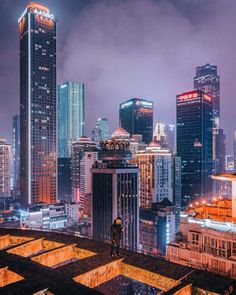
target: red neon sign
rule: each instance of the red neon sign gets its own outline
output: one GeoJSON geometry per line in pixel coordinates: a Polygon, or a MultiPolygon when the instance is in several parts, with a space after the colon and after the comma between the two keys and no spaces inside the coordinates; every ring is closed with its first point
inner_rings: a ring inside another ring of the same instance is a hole
{"type": "Polygon", "coordinates": [[[198,97],[199,95],[200,94],[196,91],[192,91],[192,92],[183,93],[182,95],[177,96],[177,100],[185,100],[194,99],[198,97]]]}

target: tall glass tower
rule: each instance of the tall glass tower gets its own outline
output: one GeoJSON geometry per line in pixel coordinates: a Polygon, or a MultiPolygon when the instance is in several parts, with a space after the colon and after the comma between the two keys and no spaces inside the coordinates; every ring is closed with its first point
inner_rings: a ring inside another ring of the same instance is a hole
{"type": "Polygon", "coordinates": [[[143,99],[133,98],[120,104],[119,116],[120,122],[120,126],[126,130],[130,135],[138,134],[142,135],[143,142],[148,144],[152,141],[153,133],[153,102],[143,99]]]}
{"type": "Polygon", "coordinates": [[[108,140],[110,137],[110,133],[108,119],[106,118],[98,118],[96,123],[96,127],[100,129],[101,131],[101,140],[108,140]]]}
{"type": "Polygon", "coordinates": [[[84,135],[85,117],[84,94],[84,84],[70,81],[58,86],[58,148],[59,158],[67,158],[71,156],[71,147],[72,143],[82,136],[84,135]]]}
{"type": "Polygon", "coordinates": [[[212,99],[209,95],[197,90],[189,92],[177,95],[177,155],[181,157],[182,167],[182,204],[183,206],[187,205],[188,201],[197,197],[206,196],[212,192],[212,184],[210,176],[213,170],[213,165],[212,130],[212,99]]]}
{"type": "Polygon", "coordinates": [[[55,203],[57,200],[57,168],[56,113],[56,19],[54,15],[50,13],[49,9],[45,6],[41,4],[30,2],[18,20],[20,32],[20,119],[21,123],[20,130],[21,157],[20,174],[21,181],[20,186],[22,206],[37,202],[55,203]]]}
{"type": "Polygon", "coordinates": [[[13,174],[13,193],[14,195],[18,195],[20,190],[20,116],[18,115],[14,115],[12,121],[12,146],[13,174]]]}
{"type": "Polygon", "coordinates": [[[200,90],[208,94],[212,97],[213,113],[213,127],[219,127],[220,123],[219,124],[220,116],[220,77],[217,73],[217,66],[210,65],[208,62],[206,65],[202,66],[198,66],[196,69],[196,75],[194,78],[194,89],[200,90]]]}

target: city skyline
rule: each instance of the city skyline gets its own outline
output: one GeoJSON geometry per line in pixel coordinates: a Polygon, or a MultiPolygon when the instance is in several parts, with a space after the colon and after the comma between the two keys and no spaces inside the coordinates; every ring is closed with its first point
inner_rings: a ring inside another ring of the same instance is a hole
{"type": "MultiPolygon", "coordinates": [[[[233,134],[234,122],[232,105],[234,96],[233,89],[234,65],[233,54],[236,44],[232,44],[229,32],[225,29],[231,26],[235,27],[231,13],[236,4],[230,0],[226,4],[219,0],[215,6],[212,1],[202,1],[186,3],[190,1],[138,1],[134,6],[134,1],[111,1],[109,6],[105,1],[70,1],[70,5],[66,5],[64,1],[45,1],[39,2],[48,6],[58,18],[61,24],[58,30],[58,84],[68,80],[83,81],[87,87],[85,98],[87,106],[86,111],[86,134],[90,136],[90,131],[95,124],[96,118],[103,116],[108,118],[112,132],[118,125],[118,113],[119,103],[132,97],[148,97],[154,101],[155,109],[154,123],[159,119],[170,124],[175,122],[175,95],[191,87],[196,67],[209,63],[218,66],[218,71],[221,78],[221,127],[226,131],[228,151],[233,152],[233,134]],[[167,21],[172,19],[176,24],[175,28],[167,21]],[[109,46],[105,47],[100,40],[108,41],[109,46]],[[175,50],[167,49],[173,42],[175,50]],[[136,31],[136,17],[140,20],[136,31]],[[211,46],[206,41],[211,37],[211,46]],[[165,17],[160,13],[165,9],[165,17]],[[125,7],[128,13],[123,13],[125,7]],[[122,23],[118,20],[122,16],[122,23]],[[109,23],[109,29],[105,29],[109,23]],[[138,29],[141,35],[137,35],[138,29]],[[198,40],[202,40],[200,46],[198,40]],[[97,106],[93,108],[95,101],[97,106]],[[131,16],[127,14],[132,11],[131,16]],[[100,25],[95,27],[96,23],[100,25]]],[[[0,119],[1,127],[1,135],[11,140],[11,117],[19,112],[19,92],[18,59],[19,42],[17,26],[17,19],[28,1],[1,1],[0,7],[4,15],[1,28],[5,32],[1,46],[2,54],[0,60],[4,76],[0,82],[2,109],[0,119]]]]}

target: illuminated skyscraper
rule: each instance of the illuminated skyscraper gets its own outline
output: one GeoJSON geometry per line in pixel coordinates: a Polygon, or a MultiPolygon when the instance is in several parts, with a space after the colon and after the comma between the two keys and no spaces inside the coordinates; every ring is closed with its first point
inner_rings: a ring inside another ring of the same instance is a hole
{"type": "Polygon", "coordinates": [[[10,144],[7,144],[5,139],[4,138],[0,138],[0,197],[9,197],[11,196],[10,181],[11,175],[10,171],[11,155],[11,148],[10,144]]]}
{"type": "Polygon", "coordinates": [[[196,69],[196,75],[194,78],[194,89],[200,90],[208,94],[212,97],[213,117],[213,127],[219,127],[220,123],[219,124],[220,116],[220,77],[217,73],[217,66],[213,66],[208,63],[209,64],[207,64],[203,66],[198,66],[196,69]]]}
{"type": "Polygon", "coordinates": [[[144,208],[151,208],[153,203],[159,202],[166,198],[171,202],[173,202],[172,179],[172,156],[171,152],[167,149],[162,148],[157,142],[153,141],[146,147],[146,150],[137,152],[134,157],[135,164],[139,167],[140,171],[140,206],[144,208]]]}
{"type": "Polygon", "coordinates": [[[73,202],[79,203],[80,211],[83,214],[91,216],[91,202],[92,182],[92,178],[91,169],[93,165],[97,159],[97,155],[98,151],[97,150],[96,143],[86,136],[82,136],[76,141],[72,145],[72,156],[71,160],[72,164],[72,184],[73,202]]]}
{"type": "Polygon", "coordinates": [[[97,125],[96,127],[92,129],[92,141],[96,143],[96,144],[98,147],[100,142],[102,139],[101,130],[97,125]]]}
{"type": "Polygon", "coordinates": [[[107,118],[98,118],[96,123],[96,127],[100,129],[101,131],[101,140],[108,140],[110,137],[109,125],[108,120],[107,118]]]}
{"type": "Polygon", "coordinates": [[[14,195],[18,195],[20,192],[20,117],[19,115],[15,115],[14,117],[13,115],[12,126],[12,143],[13,171],[13,189],[14,195]]]}
{"type": "Polygon", "coordinates": [[[120,126],[126,130],[130,135],[138,134],[142,135],[143,141],[148,144],[152,141],[153,133],[153,102],[143,99],[133,98],[120,104],[119,119],[120,117],[120,126]]]}
{"type": "Polygon", "coordinates": [[[177,155],[181,157],[182,165],[182,205],[186,205],[190,199],[199,196],[206,195],[212,192],[212,186],[210,176],[213,170],[212,147],[212,99],[209,95],[197,90],[189,92],[177,95],[177,155]]]}
{"type": "Polygon", "coordinates": [[[45,6],[41,4],[30,2],[18,20],[20,32],[20,119],[21,123],[20,130],[21,157],[20,172],[21,181],[20,185],[21,195],[21,202],[23,206],[40,201],[54,204],[57,200],[57,162],[56,115],[56,19],[54,15],[50,13],[49,9],[45,6]]]}
{"type": "Polygon", "coordinates": [[[153,141],[144,149],[146,150],[138,151],[135,153],[133,161],[136,163],[140,170],[140,207],[145,208],[152,208],[153,203],[164,201],[162,200],[167,199],[175,206],[176,223],[176,228],[178,228],[179,217],[181,204],[181,160],[179,157],[175,157],[172,152],[165,148],[161,148],[161,147],[157,142],[153,141]]]}
{"type": "Polygon", "coordinates": [[[75,141],[80,137],[84,135],[85,116],[84,95],[84,84],[82,83],[72,82],[70,81],[58,86],[58,150],[59,158],[67,158],[71,156],[71,144],[75,141]]]}
{"type": "MultiPolygon", "coordinates": [[[[217,66],[213,66],[209,64],[205,64],[207,65],[196,67],[196,75],[194,78],[194,88],[202,91],[208,94],[212,97],[213,117],[213,131],[212,129],[213,135],[213,172],[216,173],[223,172],[225,167],[225,160],[226,151],[225,136],[223,131],[220,127],[220,77],[217,73],[217,66]]],[[[223,185],[213,180],[213,191],[215,195],[220,195],[220,187],[218,186],[223,185]]]]}

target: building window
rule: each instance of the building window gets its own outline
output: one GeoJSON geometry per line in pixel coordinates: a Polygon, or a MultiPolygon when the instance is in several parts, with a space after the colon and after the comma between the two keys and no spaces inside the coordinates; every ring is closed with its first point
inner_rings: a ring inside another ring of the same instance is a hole
{"type": "Polygon", "coordinates": [[[212,257],[211,261],[211,265],[212,269],[218,269],[218,260],[217,259],[213,259],[212,257]]]}
{"type": "Polygon", "coordinates": [[[199,245],[199,234],[197,233],[191,233],[191,243],[195,245],[199,245]]]}

